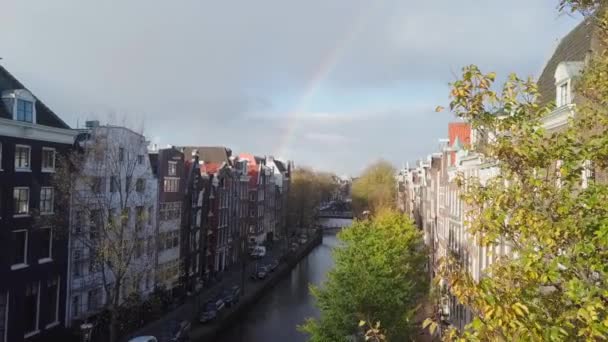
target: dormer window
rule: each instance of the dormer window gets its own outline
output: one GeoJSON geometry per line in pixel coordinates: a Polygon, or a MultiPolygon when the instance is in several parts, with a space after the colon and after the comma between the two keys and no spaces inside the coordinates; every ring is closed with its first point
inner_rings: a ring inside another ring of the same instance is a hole
{"type": "Polygon", "coordinates": [[[555,76],[556,96],[556,104],[558,108],[572,104],[573,100],[572,87],[573,81],[575,81],[580,74],[584,66],[584,63],[579,61],[565,61],[558,64],[555,71],[554,78],[555,76]]]}
{"type": "Polygon", "coordinates": [[[33,123],[33,102],[21,99],[17,99],[17,107],[16,120],[26,122],[33,123]]]}
{"type": "Polygon", "coordinates": [[[557,107],[559,107],[567,105],[571,103],[570,98],[571,100],[569,82],[567,81],[557,86],[557,107]]]}
{"type": "Polygon", "coordinates": [[[2,92],[2,101],[7,110],[12,114],[13,120],[23,122],[34,124],[36,123],[36,99],[27,89],[16,89],[12,90],[9,90],[2,92]]]}

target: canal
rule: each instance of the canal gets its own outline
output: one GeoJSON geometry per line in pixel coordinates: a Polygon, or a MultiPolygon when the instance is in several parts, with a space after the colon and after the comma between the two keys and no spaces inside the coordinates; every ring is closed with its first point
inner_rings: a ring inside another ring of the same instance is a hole
{"type": "Polygon", "coordinates": [[[337,244],[336,234],[324,234],[323,243],[317,247],[293,269],[289,275],[280,282],[269,293],[259,300],[256,304],[248,313],[244,314],[237,324],[222,333],[219,342],[287,341],[292,342],[307,341],[307,336],[297,331],[297,326],[305,321],[309,317],[318,317],[318,312],[313,299],[309,292],[309,284],[317,285],[323,282],[327,273],[333,266],[331,251],[337,244]]]}

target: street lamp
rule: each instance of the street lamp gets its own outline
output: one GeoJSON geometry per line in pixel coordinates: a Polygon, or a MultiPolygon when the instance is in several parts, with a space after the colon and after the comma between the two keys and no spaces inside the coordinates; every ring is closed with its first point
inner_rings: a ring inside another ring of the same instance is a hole
{"type": "Polygon", "coordinates": [[[82,342],[87,342],[91,341],[91,337],[93,328],[93,324],[89,323],[84,323],[80,325],[81,334],[82,342]]]}

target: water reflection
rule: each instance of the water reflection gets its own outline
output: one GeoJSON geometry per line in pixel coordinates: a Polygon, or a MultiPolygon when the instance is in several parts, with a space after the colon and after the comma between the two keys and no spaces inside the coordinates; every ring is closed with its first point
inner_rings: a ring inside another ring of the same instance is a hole
{"type": "Polygon", "coordinates": [[[270,292],[263,298],[246,314],[241,318],[240,323],[223,333],[218,342],[286,341],[291,342],[306,341],[306,336],[297,331],[296,327],[308,317],[316,317],[318,312],[314,305],[314,300],[310,295],[308,289],[310,283],[319,285],[324,280],[327,272],[333,265],[333,261],[331,257],[331,250],[338,244],[335,235],[329,234],[324,236],[323,244],[317,247],[292,270],[290,275],[284,279],[270,292]]]}

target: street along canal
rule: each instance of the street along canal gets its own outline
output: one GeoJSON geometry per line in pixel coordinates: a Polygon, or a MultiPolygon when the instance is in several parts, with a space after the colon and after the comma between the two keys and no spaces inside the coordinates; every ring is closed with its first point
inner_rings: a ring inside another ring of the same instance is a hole
{"type": "Polygon", "coordinates": [[[326,233],[323,237],[323,243],[318,246],[293,269],[288,276],[283,279],[263,297],[246,313],[238,319],[238,323],[224,331],[216,341],[221,342],[286,341],[292,342],[307,341],[307,336],[297,331],[297,325],[302,324],[307,317],[317,317],[318,312],[314,304],[314,300],[309,292],[309,283],[317,285],[324,281],[326,274],[333,266],[331,251],[338,243],[335,234],[326,233]]]}

